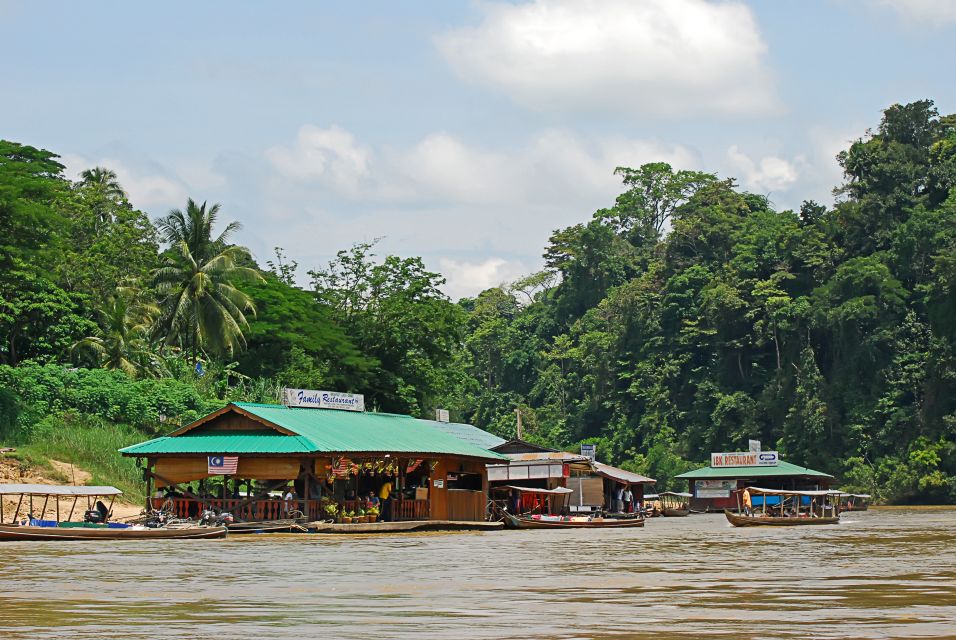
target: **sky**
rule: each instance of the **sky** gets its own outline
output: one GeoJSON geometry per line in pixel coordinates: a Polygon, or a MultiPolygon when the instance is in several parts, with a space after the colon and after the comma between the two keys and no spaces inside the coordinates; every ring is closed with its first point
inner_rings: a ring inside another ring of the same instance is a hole
{"type": "Polygon", "coordinates": [[[735,178],[744,189],[766,195],[777,209],[796,208],[806,198],[829,204],[842,175],[833,156],[879,123],[881,111],[891,104],[933,98],[942,114],[956,111],[956,0],[563,0],[315,3],[311,2],[45,2],[0,0],[0,87],[0,137],[59,153],[71,179],[94,165],[114,169],[134,205],[156,218],[192,199],[222,203],[222,221],[239,220],[244,226],[236,237],[264,265],[278,247],[299,264],[300,282],[307,285],[306,270],[324,266],[340,250],[379,238],[378,255],[418,256],[447,279],[445,290],[454,300],[536,271],[552,231],[588,220],[623,190],[614,168],[658,161],[735,178]]]}

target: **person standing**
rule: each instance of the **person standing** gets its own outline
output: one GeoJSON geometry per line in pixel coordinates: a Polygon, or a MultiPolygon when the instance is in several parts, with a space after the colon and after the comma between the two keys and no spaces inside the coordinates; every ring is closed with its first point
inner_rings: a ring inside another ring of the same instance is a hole
{"type": "Polygon", "coordinates": [[[615,512],[623,512],[623,494],[624,494],[622,486],[618,485],[615,494],[615,512]]]}
{"type": "Polygon", "coordinates": [[[392,520],[392,503],[391,494],[393,490],[393,486],[391,480],[386,480],[383,484],[379,492],[379,497],[381,505],[381,520],[387,522],[392,520]]]}
{"type": "Polygon", "coordinates": [[[748,488],[745,488],[742,495],[745,515],[750,516],[752,512],[752,500],[751,495],[748,488]]]}
{"type": "Polygon", "coordinates": [[[284,496],[284,510],[287,517],[292,512],[298,508],[296,504],[297,498],[294,486],[290,486],[284,496]]]}
{"type": "Polygon", "coordinates": [[[632,513],[633,495],[630,486],[627,486],[623,492],[624,508],[624,513],[632,513]]]}

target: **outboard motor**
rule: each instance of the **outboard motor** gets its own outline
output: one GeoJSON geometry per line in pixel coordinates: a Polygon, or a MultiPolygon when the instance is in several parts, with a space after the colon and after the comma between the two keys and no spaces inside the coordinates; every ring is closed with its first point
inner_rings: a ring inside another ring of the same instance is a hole
{"type": "Polygon", "coordinates": [[[227,512],[223,512],[218,514],[213,510],[207,509],[200,514],[199,523],[200,525],[211,526],[224,526],[234,522],[234,518],[232,514],[227,512]]]}
{"type": "Polygon", "coordinates": [[[91,509],[84,512],[84,522],[89,523],[99,524],[103,524],[105,520],[104,516],[100,510],[96,509],[91,509]]]}

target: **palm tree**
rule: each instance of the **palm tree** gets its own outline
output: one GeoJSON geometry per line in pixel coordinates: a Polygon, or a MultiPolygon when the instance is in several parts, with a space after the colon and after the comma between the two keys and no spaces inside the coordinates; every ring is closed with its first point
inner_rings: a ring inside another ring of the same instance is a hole
{"type": "Polygon", "coordinates": [[[112,220],[112,213],[111,208],[126,201],[127,195],[120,185],[118,179],[117,174],[113,171],[104,167],[96,167],[82,171],[79,186],[85,190],[92,196],[93,202],[92,208],[97,217],[97,225],[108,225],[112,220]]]}
{"type": "Polygon", "coordinates": [[[104,368],[121,370],[132,377],[160,375],[164,370],[158,357],[152,350],[148,339],[150,326],[159,314],[159,307],[143,300],[140,292],[132,286],[119,286],[115,291],[104,308],[99,310],[100,321],[97,333],[75,343],[72,348],[75,353],[92,355],[97,364],[104,368]]]}
{"type": "Polygon", "coordinates": [[[170,245],[164,257],[164,266],[154,271],[154,284],[163,298],[161,304],[162,313],[156,327],[164,336],[167,344],[178,344],[194,358],[202,351],[231,355],[246,345],[243,330],[249,328],[245,313],[256,313],[252,299],[233,285],[235,281],[263,281],[262,277],[255,268],[241,265],[252,262],[248,248],[228,243],[230,236],[242,226],[237,222],[231,222],[217,238],[211,234],[221,207],[218,203],[207,209],[205,202],[200,206],[189,198],[185,211],[175,209],[156,223],[163,240],[170,245]]]}
{"type": "Polygon", "coordinates": [[[81,185],[97,189],[106,197],[114,201],[120,201],[126,198],[126,194],[120,185],[118,179],[117,174],[113,171],[104,167],[96,167],[92,169],[84,170],[81,174],[81,185]]]}

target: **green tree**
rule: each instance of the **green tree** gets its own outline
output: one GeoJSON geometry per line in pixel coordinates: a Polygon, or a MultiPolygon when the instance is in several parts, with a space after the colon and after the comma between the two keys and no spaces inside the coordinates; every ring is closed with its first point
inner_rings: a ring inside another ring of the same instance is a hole
{"type": "Polygon", "coordinates": [[[220,209],[219,203],[207,208],[205,201],[201,206],[189,198],[185,211],[176,209],[156,222],[163,241],[170,246],[164,254],[163,265],[153,273],[156,291],[162,296],[160,317],[154,325],[167,344],[180,346],[194,358],[202,351],[230,357],[245,346],[244,330],[248,329],[247,313],[255,314],[254,300],[234,285],[238,282],[260,281],[262,277],[256,269],[245,265],[251,261],[248,248],[228,243],[231,235],[242,226],[237,222],[232,222],[217,236],[213,238],[213,231],[220,209]]]}

